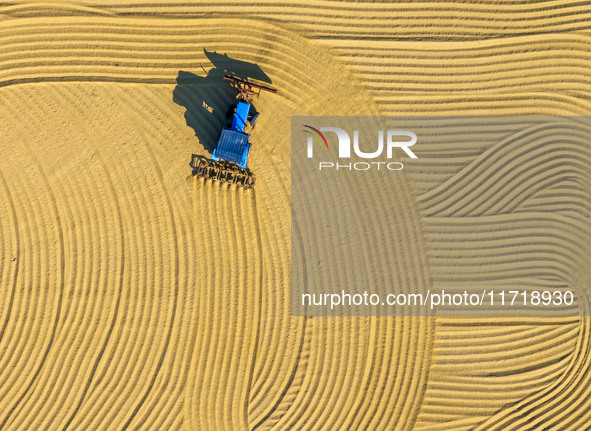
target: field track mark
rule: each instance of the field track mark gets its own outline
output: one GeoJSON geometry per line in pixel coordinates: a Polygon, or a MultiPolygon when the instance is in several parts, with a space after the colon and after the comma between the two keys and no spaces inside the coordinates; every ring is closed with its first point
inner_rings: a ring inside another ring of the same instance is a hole
{"type": "MultiPolygon", "coordinates": [[[[168,415],[169,419],[183,422],[183,416],[175,413],[175,405],[177,405],[186,380],[181,377],[177,377],[177,387],[170,387],[170,380],[175,374],[175,366],[176,358],[175,354],[169,354],[169,368],[164,378],[163,370],[159,371],[163,380],[160,384],[167,392],[167,403],[160,403],[162,397],[152,391],[148,400],[150,404],[144,408],[150,413],[137,425],[144,427],[163,429],[169,429],[164,426],[166,415],[160,422],[154,423],[162,414],[168,415]],[[149,424],[147,422],[151,415],[152,417],[149,424]],[[155,408],[160,406],[160,410],[155,408]]],[[[152,124],[153,128],[149,136],[160,142],[166,142],[170,137],[168,126],[170,119],[175,118],[178,114],[168,102],[169,95],[168,90],[161,93],[154,93],[151,89],[142,87],[138,89],[147,96],[138,99],[134,97],[133,93],[128,87],[123,87],[123,92],[130,104],[135,103],[141,104],[143,112],[152,113],[157,122],[152,124]],[[159,98],[165,94],[165,99],[159,98]]],[[[193,246],[184,240],[187,236],[187,226],[182,216],[183,212],[178,208],[182,205],[179,200],[183,198],[188,198],[188,194],[178,196],[171,195],[171,202],[176,202],[175,207],[169,209],[177,221],[177,225],[183,234],[175,237],[179,239],[179,252],[176,256],[175,261],[180,273],[175,279],[176,286],[189,288],[194,285],[189,282],[185,264],[181,264],[181,256],[188,257],[193,246]]],[[[183,325],[177,322],[178,336],[172,336],[170,340],[181,337],[183,325]]],[[[150,146],[150,151],[155,161],[157,156],[150,146]]],[[[181,318],[185,316],[181,310],[180,314],[177,309],[177,313],[181,318]]],[[[169,185],[165,190],[174,189],[174,185],[169,185]]],[[[180,296],[175,300],[179,304],[180,296]]],[[[180,407],[176,408],[182,411],[182,402],[180,407]]],[[[179,295],[183,292],[179,288],[179,295]]],[[[170,177],[167,181],[173,181],[170,177]]],[[[163,149],[158,146],[159,151],[163,149]]],[[[164,188],[166,183],[162,182],[164,188]]],[[[190,258],[189,263],[194,260],[190,258]]],[[[178,345],[178,340],[174,341],[178,345]]]]}
{"type": "MultiPolygon", "coordinates": [[[[296,361],[288,380],[280,395],[273,406],[269,410],[258,422],[251,427],[250,431],[254,431],[263,425],[268,420],[281,404],[288,391],[295,380],[299,366],[303,362],[299,359],[296,361]]],[[[298,358],[302,355],[305,341],[306,327],[307,318],[300,318],[302,322],[301,329],[300,327],[301,334],[299,346],[297,353],[298,358]]],[[[289,196],[287,186],[283,181],[279,181],[283,194],[287,199],[289,196]]],[[[301,244],[301,235],[299,235],[299,228],[296,223],[295,229],[300,249],[303,249],[303,244],[301,244]]],[[[279,170],[276,164],[272,162],[272,167],[276,174],[275,178],[281,179],[281,176],[279,170]]],[[[303,266],[303,274],[304,280],[307,280],[305,256],[303,256],[304,263],[303,266]]],[[[258,221],[258,206],[257,209],[257,223],[258,221]]],[[[253,199],[257,198],[253,193],[253,199]]],[[[260,228],[259,230],[259,236],[261,233],[260,228]]]]}
{"type": "Polygon", "coordinates": [[[257,269],[259,272],[259,281],[258,298],[256,298],[255,303],[258,309],[255,313],[257,321],[256,326],[254,345],[248,379],[246,396],[244,402],[245,425],[247,429],[250,425],[249,418],[249,404],[251,399],[250,392],[252,386],[258,353],[260,349],[260,329],[262,322],[262,313],[264,293],[264,271],[265,271],[263,255],[263,245],[261,229],[261,225],[258,212],[256,190],[252,189],[252,208],[257,240],[258,254],[260,265],[257,269]]]}
{"type": "Polygon", "coordinates": [[[1,170],[0,171],[0,181],[3,186],[9,203],[10,209],[11,221],[12,221],[11,225],[14,231],[14,238],[16,245],[16,254],[13,258],[15,261],[15,266],[11,292],[7,308],[6,316],[0,330],[0,341],[3,339],[6,328],[9,322],[12,311],[12,306],[13,306],[19,273],[20,265],[20,240],[17,217],[16,207],[6,179],[1,170]]]}
{"type": "MultiPolygon", "coordinates": [[[[54,323],[52,327],[45,351],[37,368],[33,374],[29,382],[25,387],[22,393],[14,403],[0,423],[0,430],[4,428],[12,415],[34,385],[43,368],[48,357],[54,341],[62,312],[63,292],[63,287],[65,274],[64,245],[64,235],[56,198],[49,181],[47,175],[38,159],[34,148],[30,148],[30,144],[24,132],[19,133],[22,140],[29,148],[30,156],[34,163],[37,167],[42,179],[46,185],[56,222],[57,226],[60,255],[59,254],[60,268],[57,283],[59,290],[56,307],[54,323]]],[[[22,119],[22,113],[12,108],[8,113],[10,117],[22,119]]],[[[1,107],[2,111],[7,111],[6,107],[1,107]]]]}
{"type": "MultiPolygon", "coordinates": [[[[112,178],[107,166],[99,152],[95,152],[96,158],[104,168],[104,172],[106,176],[113,199],[116,206],[119,224],[119,233],[121,240],[121,247],[119,254],[121,261],[120,268],[118,294],[116,299],[113,313],[113,317],[109,326],[102,346],[96,358],[88,379],[80,396],[79,401],[74,410],[66,422],[62,429],[64,431],[68,429],[74,418],[79,411],[84,401],[106,349],[108,343],[114,330],[119,313],[119,309],[121,300],[121,293],[123,289],[124,277],[125,269],[126,265],[125,260],[125,237],[123,229],[124,224],[122,217],[121,205],[117,196],[112,178]]],[[[61,94],[67,104],[75,106],[74,102],[76,99],[73,94],[69,92],[67,87],[63,87],[68,96],[61,94]]],[[[87,132],[87,136],[91,137],[95,135],[84,122],[80,121],[78,125],[87,132]]]]}
{"type": "MultiPolygon", "coordinates": [[[[150,145],[145,146],[152,160],[155,172],[159,180],[167,205],[170,217],[174,247],[174,291],[171,318],[162,351],[152,378],[144,394],[123,426],[122,430],[128,429],[131,423],[148,397],[156,381],[165,358],[172,335],[177,315],[177,311],[179,294],[179,277],[180,271],[177,218],[175,208],[159,163],[150,145]]],[[[144,142],[147,143],[151,141],[142,128],[138,127],[136,128],[144,137],[144,142]]],[[[133,109],[129,115],[140,119],[133,109]]],[[[132,105],[133,101],[128,99],[128,103],[132,105]]],[[[142,124],[139,120],[137,124],[142,124]]]]}

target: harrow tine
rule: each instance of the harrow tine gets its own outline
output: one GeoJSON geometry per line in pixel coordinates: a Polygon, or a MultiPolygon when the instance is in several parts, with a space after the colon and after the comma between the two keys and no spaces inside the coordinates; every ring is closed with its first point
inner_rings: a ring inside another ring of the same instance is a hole
{"type": "Polygon", "coordinates": [[[218,162],[212,161],[200,156],[193,155],[190,166],[193,168],[193,175],[202,178],[238,186],[248,189],[253,189],[255,182],[255,176],[246,170],[238,168],[237,166],[226,162],[218,162]]]}

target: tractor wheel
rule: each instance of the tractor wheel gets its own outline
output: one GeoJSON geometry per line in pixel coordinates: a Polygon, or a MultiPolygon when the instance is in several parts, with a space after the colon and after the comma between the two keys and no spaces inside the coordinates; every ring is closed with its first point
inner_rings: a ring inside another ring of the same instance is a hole
{"type": "Polygon", "coordinates": [[[253,128],[255,126],[257,119],[258,121],[259,116],[259,112],[258,112],[254,114],[250,120],[250,124],[253,128]]]}

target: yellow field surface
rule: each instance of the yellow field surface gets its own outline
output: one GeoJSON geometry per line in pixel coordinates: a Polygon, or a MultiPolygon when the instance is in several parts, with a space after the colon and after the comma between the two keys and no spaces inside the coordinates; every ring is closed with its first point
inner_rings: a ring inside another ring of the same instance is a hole
{"type": "MultiPolygon", "coordinates": [[[[272,1],[162,2],[103,1],[41,2],[0,2],[0,420],[0,430],[574,430],[591,430],[591,318],[534,318],[490,319],[406,317],[303,318],[290,316],[290,115],[590,115],[591,109],[591,6],[585,2],[411,2],[272,1]],[[263,93],[255,103],[261,115],[255,129],[249,166],[258,178],[252,191],[193,178],[189,164],[192,153],[208,156],[233,94],[219,84],[225,68],[244,67],[256,64],[280,93],[263,93]]],[[[477,181],[508,160],[488,157],[496,147],[456,147],[422,160],[424,168],[400,187],[409,213],[391,216],[408,233],[409,256],[422,256],[420,276],[406,274],[409,281],[437,286],[496,283],[505,278],[520,286],[568,286],[576,290],[591,289],[591,142],[571,142],[558,160],[524,138],[504,147],[517,166],[540,165],[545,169],[514,169],[484,185],[477,181]],[[470,248],[457,242],[456,237],[471,237],[470,248]]]]}

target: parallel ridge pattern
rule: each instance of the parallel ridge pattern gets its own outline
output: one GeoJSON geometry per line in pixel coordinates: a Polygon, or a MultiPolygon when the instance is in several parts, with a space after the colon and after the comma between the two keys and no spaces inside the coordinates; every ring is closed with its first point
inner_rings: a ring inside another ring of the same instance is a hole
{"type": "MultiPolygon", "coordinates": [[[[572,289],[580,299],[581,313],[589,315],[589,285],[591,261],[591,173],[588,168],[591,162],[590,123],[573,116],[569,121],[541,122],[507,119],[504,136],[446,181],[419,197],[425,219],[425,234],[430,245],[429,260],[434,287],[451,292],[475,287],[514,290],[572,289]]],[[[429,384],[418,428],[427,430],[492,429],[499,430],[540,429],[579,430],[588,426],[591,401],[588,390],[591,384],[588,370],[590,366],[589,328],[590,318],[565,318],[507,319],[500,323],[493,319],[467,319],[439,318],[434,350],[437,354],[430,370],[429,384]]],[[[457,129],[447,128],[441,138],[442,144],[449,145],[450,159],[460,152],[466,127],[458,124],[457,129]]]]}
{"type": "Polygon", "coordinates": [[[390,2],[386,1],[346,2],[331,0],[296,0],[286,3],[275,0],[260,0],[254,3],[246,0],[206,2],[202,1],[187,2],[183,0],[150,0],[143,3],[111,0],[101,2],[85,0],[54,3],[49,10],[46,3],[24,0],[15,0],[3,3],[2,12],[7,15],[27,17],[54,14],[141,16],[152,15],[162,17],[205,17],[218,16],[241,17],[246,16],[275,21],[299,27],[312,37],[321,39],[376,40],[392,39],[413,40],[464,40],[558,32],[590,30],[591,10],[586,2],[557,0],[528,2],[510,1],[500,4],[493,0],[483,1],[476,4],[467,1],[454,3],[422,1],[418,2],[390,2]]]}
{"type": "MultiPolygon", "coordinates": [[[[253,152],[253,168],[261,179],[255,195],[204,183],[184,182],[190,153],[202,150],[183,121],[183,109],[170,101],[179,68],[197,73],[208,63],[201,49],[217,50],[261,65],[281,90],[280,102],[264,98],[260,109],[288,119],[290,114],[519,114],[582,115],[589,114],[589,8],[583,1],[506,2],[501,12],[498,3],[355,3],[303,0],[286,4],[277,2],[94,2],[44,3],[16,1],[2,3],[0,28],[0,85],[4,143],[0,165],[0,263],[0,429],[500,429],[586,429],[589,425],[589,319],[487,321],[435,319],[302,319],[289,317],[289,179],[280,166],[288,166],[288,120],[257,125],[259,142],[274,142],[253,152]],[[346,84],[351,77],[333,55],[356,72],[367,90],[346,84]],[[220,264],[233,267],[231,272],[216,271],[220,264]]],[[[584,264],[586,233],[577,228],[588,214],[589,182],[583,168],[561,173],[557,182],[541,173],[534,178],[510,176],[495,193],[473,188],[470,180],[486,170],[484,152],[498,140],[493,136],[488,144],[431,150],[409,173],[425,216],[422,222],[434,283],[439,286],[467,280],[465,256],[479,250],[473,264],[489,263],[505,271],[493,248],[467,248],[451,238],[457,230],[491,244],[485,220],[504,228],[515,221],[517,234],[531,242],[508,242],[509,252],[530,257],[539,268],[551,267],[553,274],[538,282],[582,286],[590,280],[575,270],[584,264]],[[519,223],[534,213],[564,254],[545,253],[536,248],[535,233],[519,223]],[[442,253],[453,254],[461,268],[439,260],[442,253]],[[515,201],[503,201],[505,190],[514,190],[515,201]]],[[[577,143],[565,166],[588,166],[588,143],[577,143]]],[[[520,154],[524,163],[540,160],[544,153],[534,147],[532,156],[520,154]]],[[[519,283],[532,287],[533,278],[524,276],[519,283]]]]}
{"type": "Polygon", "coordinates": [[[136,20],[54,18],[4,21],[3,115],[9,144],[2,156],[3,192],[7,209],[0,225],[6,236],[2,288],[5,292],[3,345],[1,363],[4,384],[0,405],[0,429],[311,429],[339,427],[377,428],[410,427],[416,420],[427,377],[433,321],[422,318],[313,320],[289,317],[289,306],[289,122],[276,122],[304,108],[311,114],[347,108],[350,113],[374,114],[378,111],[349,74],[322,48],[314,47],[297,35],[272,26],[232,20],[234,34],[218,33],[222,20],[180,22],[136,20]],[[196,80],[181,91],[175,86],[179,70],[198,70],[208,63],[201,49],[222,46],[227,54],[237,58],[250,44],[271,46],[249,60],[258,62],[282,91],[276,98],[261,98],[257,104],[263,115],[257,126],[251,166],[260,178],[255,193],[192,179],[187,165],[191,152],[203,152],[214,129],[196,139],[184,121],[201,131],[210,120],[195,114],[202,96],[210,106],[219,106],[225,96],[214,87],[209,91],[196,80]],[[249,34],[248,45],[235,37],[249,34]],[[39,40],[56,40],[52,45],[35,43],[39,40]],[[27,36],[13,37],[27,28],[27,36]]]}

